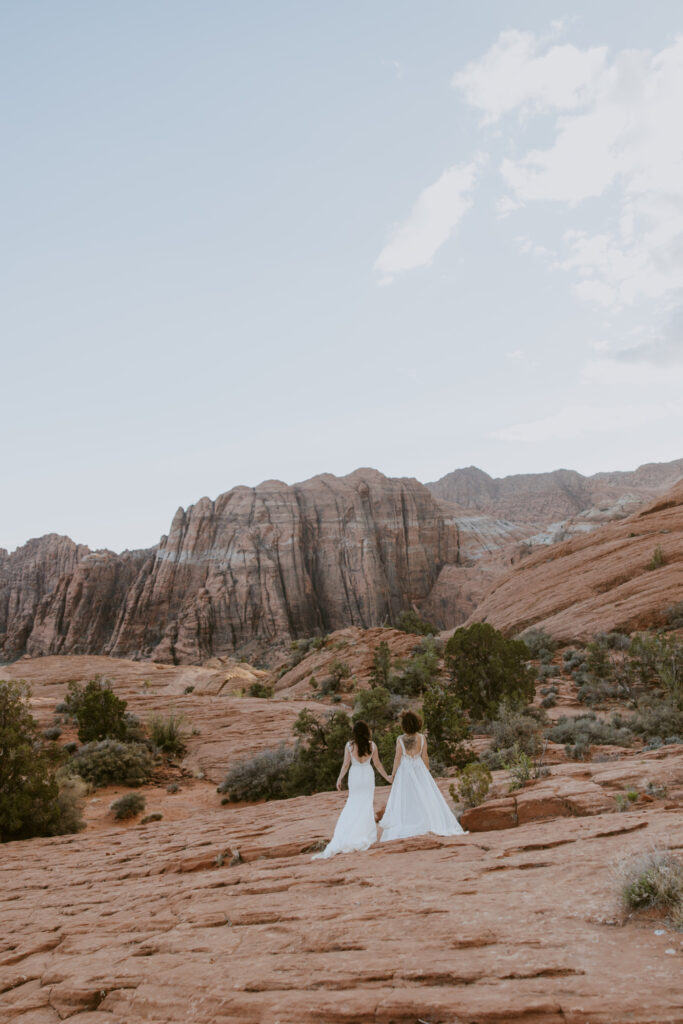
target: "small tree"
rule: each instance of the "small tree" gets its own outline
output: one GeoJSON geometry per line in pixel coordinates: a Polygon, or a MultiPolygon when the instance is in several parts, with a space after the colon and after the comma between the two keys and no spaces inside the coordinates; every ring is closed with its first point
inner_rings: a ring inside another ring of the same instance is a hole
{"type": "Polygon", "coordinates": [[[67,778],[58,776],[58,769],[65,756],[55,745],[43,746],[34,720],[28,706],[30,690],[24,682],[0,681],[0,842],[44,835],[55,835],[78,830],[81,826],[77,795],[71,800],[67,778]]]}
{"type": "Polygon", "coordinates": [[[446,662],[463,706],[474,719],[493,718],[501,701],[511,705],[528,703],[534,696],[535,671],[527,664],[529,652],[524,642],[507,638],[488,623],[475,623],[471,626],[458,628],[445,646],[446,662]]]}
{"type": "Polygon", "coordinates": [[[386,641],[381,641],[374,653],[373,658],[370,676],[370,682],[372,687],[387,687],[390,678],[391,666],[391,656],[389,647],[386,641]]]}
{"type": "Polygon", "coordinates": [[[374,733],[384,729],[390,724],[393,718],[391,703],[391,696],[388,690],[383,687],[377,686],[366,690],[362,690],[357,693],[353,716],[354,721],[361,720],[365,721],[374,733]]]}
{"type": "Polygon", "coordinates": [[[434,624],[423,618],[416,612],[412,609],[401,612],[394,627],[398,630],[408,633],[420,635],[435,635],[439,633],[439,629],[434,624]]]}
{"type": "Polygon", "coordinates": [[[469,733],[469,725],[463,711],[459,699],[450,691],[434,684],[425,691],[422,711],[424,722],[429,738],[429,747],[432,756],[443,764],[466,763],[470,758],[469,754],[463,747],[462,742],[469,733]]]}
{"type": "Polygon", "coordinates": [[[128,728],[125,715],[127,703],[114,694],[110,683],[98,676],[89,681],[84,688],[74,681],[69,683],[68,692],[65,702],[69,712],[78,722],[78,734],[80,742],[85,743],[111,738],[122,740],[126,738],[128,728]]]}

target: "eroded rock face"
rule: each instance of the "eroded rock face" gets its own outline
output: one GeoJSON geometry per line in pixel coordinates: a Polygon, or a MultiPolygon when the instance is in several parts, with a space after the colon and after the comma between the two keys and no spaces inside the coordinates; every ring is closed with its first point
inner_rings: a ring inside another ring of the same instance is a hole
{"type": "Polygon", "coordinates": [[[352,625],[369,626],[393,620],[400,611],[427,598],[443,566],[459,559],[459,529],[421,483],[407,479],[390,479],[373,470],[359,470],[344,478],[324,475],[294,486],[271,480],[255,488],[237,487],[213,501],[205,498],[186,510],[178,509],[169,533],[155,550],[118,555],[79,548],[65,538],[46,537],[0,560],[1,628],[5,634],[4,655],[8,659],[22,654],[103,653],[185,663],[227,654],[251,641],[313,634],[352,625]]]}
{"type": "Polygon", "coordinates": [[[523,560],[496,582],[468,621],[487,621],[497,628],[513,633],[537,626],[566,641],[591,639],[599,630],[618,630],[629,631],[663,625],[666,608],[683,600],[683,483],[626,520],[605,526],[587,536],[543,549],[523,560]],[[656,548],[662,549],[662,565],[657,568],[651,568],[656,548]]]}
{"type": "Polygon", "coordinates": [[[646,464],[631,472],[604,472],[588,477],[574,471],[560,469],[549,473],[523,474],[494,478],[476,467],[459,469],[426,486],[437,498],[452,502],[468,510],[478,509],[492,516],[520,524],[533,524],[544,526],[573,517],[601,504],[618,509],[619,503],[633,509],[676,484],[683,476],[683,458],[672,462],[646,464]]]}

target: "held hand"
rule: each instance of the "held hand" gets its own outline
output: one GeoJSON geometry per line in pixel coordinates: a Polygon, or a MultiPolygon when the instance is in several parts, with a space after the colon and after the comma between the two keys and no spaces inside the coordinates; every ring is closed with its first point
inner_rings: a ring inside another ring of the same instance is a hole
{"type": "Polygon", "coordinates": [[[338,778],[336,784],[336,789],[341,792],[342,786],[342,780],[338,778]]]}

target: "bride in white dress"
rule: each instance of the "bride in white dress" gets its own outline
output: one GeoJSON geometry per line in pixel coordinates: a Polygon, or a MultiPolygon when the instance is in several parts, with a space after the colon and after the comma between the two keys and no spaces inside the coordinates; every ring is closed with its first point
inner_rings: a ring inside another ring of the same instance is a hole
{"type": "Polygon", "coordinates": [[[381,842],[431,833],[444,836],[466,834],[449,808],[429,771],[429,762],[425,738],[420,732],[421,720],[415,713],[408,711],[403,713],[401,723],[405,734],[398,737],[392,775],[393,783],[384,814],[379,824],[383,830],[381,842]]]}
{"type": "Polygon", "coordinates": [[[353,727],[353,739],[346,745],[344,759],[336,785],[337,790],[341,790],[342,780],[349,770],[348,796],[346,803],[337,821],[332,839],[323,852],[314,855],[313,859],[328,858],[340,853],[366,850],[378,839],[373,805],[375,782],[373,765],[387,782],[391,781],[380,761],[376,745],[372,740],[369,726],[363,721],[356,721],[353,727]]]}

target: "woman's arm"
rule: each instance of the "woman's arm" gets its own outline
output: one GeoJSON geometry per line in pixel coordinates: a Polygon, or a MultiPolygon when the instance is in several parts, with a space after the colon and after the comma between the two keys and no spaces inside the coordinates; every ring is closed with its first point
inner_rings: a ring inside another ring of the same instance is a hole
{"type": "Polygon", "coordinates": [[[389,780],[393,782],[397,769],[402,758],[402,752],[401,745],[398,738],[396,744],[396,749],[394,761],[391,776],[389,780]]]}
{"type": "Polygon", "coordinates": [[[343,763],[336,783],[336,788],[340,791],[342,787],[342,781],[348,770],[350,765],[350,752],[348,746],[346,745],[343,763]]]}
{"type": "Polygon", "coordinates": [[[393,781],[387,774],[380,760],[377,746],[375,742],[373,745],[373,751],[371,759],[372,762],[381,776],[389,783],[393,781]]]}
{"type": "Polygon", "coordinates": [[[423,734],[423,740],[421,754],[423,761],[429,770],[429,758],[427,746],[427,741],[423,734]]]}

